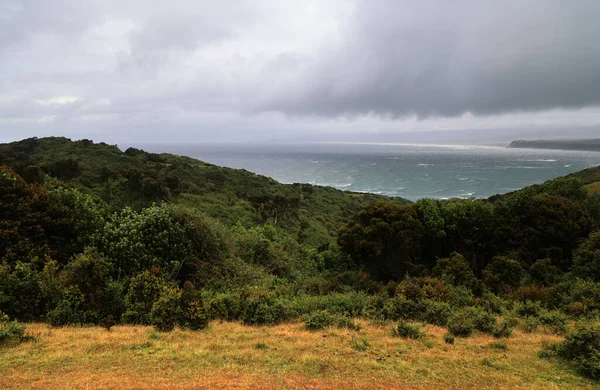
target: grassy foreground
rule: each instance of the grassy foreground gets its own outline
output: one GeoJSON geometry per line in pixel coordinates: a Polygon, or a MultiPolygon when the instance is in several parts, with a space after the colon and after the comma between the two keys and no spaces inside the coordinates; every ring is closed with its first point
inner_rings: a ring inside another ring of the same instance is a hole
{"type": "Polygon", "coordinates": [[[305,330],[301,322],[270,327],[250,327],[235,323],[213,323],[207,330],[195,332],[177,330],[170,333],[157,333],[151,327],[133,326],[115,326],[110,332],[100,327],[51,328],[43,324],[29,324],[28,333],[37,336],[37,341],[0,349],[0,389],[53,388],[65,389],[96,388],[243,389],[303,389],[476,388],[592,388],[593,384],[551,361],[538,358],[537,353],[543,340],[558,341],[560,337],[543,333],[523,333],[517,330],[509,340],[500,341],[488,335],[479,334],[467,339],[457,339],[454,345],[445,344],[442,337],[447,330],[429,325],[423,328],[427,336],[423,341],[406,340],[392,336],[390,327],[369,325],[363,322],[361,331],[334,328],[315,332],[305,330]]]}

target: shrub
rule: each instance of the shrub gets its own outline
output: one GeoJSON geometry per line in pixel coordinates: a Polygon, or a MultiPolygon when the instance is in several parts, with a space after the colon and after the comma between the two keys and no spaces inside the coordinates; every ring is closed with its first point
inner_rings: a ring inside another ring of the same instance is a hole
{"type": "Polygon", "coordinates": [[[244,310],[242,318],[244,323],[250,325],[275,324],[285,320],[287,317],[287,311],[285,306],[281,300],[266,293],[258,292],[246,298],[244,305],[244,310]]]}
{"type": "Polygon", "coordinates": [[[566,336],[563,342],[556,344],[544,345],[540,353],[540,357],[556,357],[573,365],[576,370],[582,375],[595,380],[600,380],[600,322],[580,322],[576,324],[575,329],[566,336]]]}
{"type": "Polygon", "coordinates": [[[338,328],[345,328],[353,330],[359,331],[361,328],[360,324],[356,324],[352,318],[343,315],[336,317],[336,321],[338,328]]]}
{"type": "Polygon", "coordinates": [[[553,333],[560,334],[564,334],[568,332],[568,321],[567,316],[563,313],[559,311],[555,310],[542,310],[539,315],[539,320],[541,324],[549,328],[553,333]]]}
{"type": "Polygon", "coordinates": [[[312,330],[319,330],[327,328],[332,326],[336,321],[335,317],[326,310],[323,310],[307,314],[303,317],[303,321],[307,329],[312,330]]]}
{"type": "Polygon", "coordinates": [[[209,299],[207,304],[208,316],[213,319],[218,319],[230,321],[236,320],[241,317],[241,300],[239,295],[234,293],[219,293],[209,299]]]}
{"type": "Polygon", "coordinates": [[[144,272],[131,279],[128,291],[125,297],[125,307],[126,311],[123,315],[123,321],[135,324],[150,325],[151,323],[149,316],[154,304],[159,298],[165,288],[167,288],[167,284],[161,276],[160,270],[155,268],[144,272]]]}
{"type": "Polygon", "coordinates": [[[200,330],[206,328],[208,324],[208,318],[205,312],[200,291],[195,289],[191,282],[185,281],[179,304],[181,308],[181,314],[178,320],[179,324],[182,328],[194,330],[200,330]]]}
{"type": "Polygon", "coordinates": [[[385,303],[383,311],[386,319],[390,320],[407,319],[418,320],[422,319],[427,307],[427,305],[422,301],[410,300],[403,296],[398,296],[388,299],[385,303]]]}
{"type": "Polygon", "coordinates": [[[443,339],[446,344],[451,344],[451,345],[455,344],[455,338],[452,334],[448,333],[446,333],[445,335],[444,333],[443,339]]]}
{"type": "Polygon", "coordinates": [[[0,345],[16,343],[20,343],[26,339],[24,326],[15,320],[11,321],[7,315],[1,312],[0,313],[0,345]]]}
{"type": "Polygon", "coordinates": [[[398,321],[398,322],[394,330],[394,334],[399,337],[404,338],[408,338],[416,340],[423,339],[424,333],[420,331],[420,326],[416,325],[410,325],[402,319],[398,321]]]}
{"type": "Polygon", "coordinates": [[[513,313],[519,317],[523,318],[530,317],[539,317],[542,310],[542,306],[539,302],[529,301],[523,302],[516,302],[513,307],[513,313]]]}
{"type": "Polygon", "coordinates": [[[497,314],[501,314],[506,305],[504,300],[497,295],[487,291],[482,294],[482,295],[477,301],[478,305],[483,309],[488,312],[497,314]]]}
{"type": "Polygon", "coordinates": [[[448,321],[448,329],[451,334],[458,337],[468,337],[472,334],[475,329],[475,324],[471,314],[463,310],[459,310],[451,315],[448,321]]]}
{"type": "Polygon", "coordinates": [[[440,326],[447,326],[448,320],[452,313],[452,309],[448,303],[442,302],[428,301],[427,303],[426,310],[422,318],[428,323],[440,326]]]}
{"type": "Polygon", "coordinates": [[[467,314],[472,316],[475,329],[476,329],[482,332],[489,333],[493,330],[496,324],[496,318],[493,314],[489,313],[478,307],[472,307],[470,308],[466,308],[464,309],[467,314]]]}
{"type": "Polygon", "coordinates": [[[537,317],[530,316],[525,318],[522,322],[522,328],[525,332],[530,333],[532,333],[536,331],[540,323],[537,317]]]}
{"type": "Polygon", "coordinates": [[[505,318],[503,321],[495,326],[492,332],[492,335],[497,338],[507,338],[511,336],[513,331],[514,324],[513,320],[509,318],[505,318]]]}
{"type": "Polygon", "coordinates": [[[154,326],[159,331],[164,332],[168,332],[173,330],[176,324],[183,314],[180,306],[180,302],[182,295],[182,291],[177,288],[165,288],[157,300],[153,305],[149,315],[150,324],[154,326]]]}

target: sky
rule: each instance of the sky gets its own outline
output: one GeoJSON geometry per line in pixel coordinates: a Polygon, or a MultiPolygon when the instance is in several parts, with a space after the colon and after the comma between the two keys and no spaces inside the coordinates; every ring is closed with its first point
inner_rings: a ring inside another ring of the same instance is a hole
{"type": "Polygon", "coordinates": [[[600,135],[600,1],[587,0],[261,0],[0,0],[0,142],[55,135],[114,143],[123,142],[164,143],[170,142],[371,141],[435,140],[488,141],[525,137],[550,138],[600,135]]]}

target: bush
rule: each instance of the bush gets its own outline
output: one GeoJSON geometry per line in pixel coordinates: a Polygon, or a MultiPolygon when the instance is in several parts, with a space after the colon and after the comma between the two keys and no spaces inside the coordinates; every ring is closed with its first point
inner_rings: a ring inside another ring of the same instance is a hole
{"type": "Polygon", "coordinates": [[[452,313],[452,309],[448,303],[442,302],[428,301],[427,303],[426,310],[422,318],[427,322],[439,326],[445,327],[452,313]]]}
{"type": "Polygon", "coordinates": [[[183,290],[181,294],[181,298],[179,303],[181,308],[181,315],[178,319],[179,324],[183,329],[200,330],[206,328],[208,324],[208,318],[205,312],[201,295],[199,291],[195,289],[191,282],[185,281],[183,290]]]}
{"type": "Polygon", "coordinates": [[[10,344],[15,343],[20,343],[26,339],[24,326],[15,320],[11,321],[7,315],[1,312],[0,313],[0,345],[10,344]]]}
{"type": "Polygon", "coordinates": [[[388,299],[385,303],[383,311],[386,319],[391,320],[406,319],[421,320],[428,307],[425,302],[421,301],[410,300],[403,296],[398,296],[388,299]]]}
{"type": "Polygon", "coordinates": [[[513,313],[519,317],[523,318],[530,317],[539,317],[542,310],[542,306],[539,302],[529,301],[523,302],[516,302],[513,307],[513,313]]]}
{"type": "Polygon", "coordinates": [[[131,279],[128,291],[125,297],[125,312],[122,317],[124,322],[146,325],[152,324],[149,316],[154,304],[159,298],[162,293],[167,286],[167,284],[161,276],[160,270],[155,268],[144,272],[131,279]]]}
{"type": "Polygon", "coordinates": [[[463,310],[459,310],[454,313],[450,317],[448,321],[448,329],[451,334],[458,337],[468,337],[472,334],[475,329],[475,324],[472,316],[468,312],[463,310]]]}
{"type": "Polygon", "coordinates": [[[219,293],[209,299],[207,304],[208,316],[212,319],[218,319],[230,321],[236,320],[240,318],[242,313],[241,310],[241,300],[239,295],[234,293],[219,293]]]}
{"type": "Polygon", "coordinates": [[[600,380],[600,322],[581,322],[577,323],[574,330],[568,334],[563,342],[557,344],[545,345],[540,353],[540,357],[556,357],[568,363],[572,364],[577,371],[582,375],[595,380],[600,380]]]}
{"type": "Polygon", "coordinates": [[[288,311],[281,300],[273,297],[267,293],[257,292],[246,298],[244,303],[243,322],[249,325],[276,324],[288,318],[288,311]]]}
{"type": "Polygon", "coordinates": [[[562,335],[568,332],[568,321],[567,316],[563,313],[559,311],[555,310],[542,310],[539,315],[539,319],[540,323],[550,329],[554,333],[562,335]]]}
{"type": "Polygon", "coordinates": [[[492,335],[497,338],[507,338],[511,336],[513,331],[514,323],[515,322],[511,319],[504,319],[503,321],[495,326],[492,332],[492,335]]]}
{"type": "Polygon", "coordinates": [[[451,344],[451,345],[455,344],[455,338],[452,334],[448,333],[446,333],[445,335],[444,333],[443,339],[446,344],[451,344]]]}
{"type": "Polygon", "coordinates": [[[149,315],[150,324],[154,326],[159,331],[164,332],[168,332],[173,330],[176,324],[183,314],[180,306],[180,302],[182,295],[182,291],[177,288],[165,288],[157,300],[153,305],[149,315]]]}
{"type": "Polygon", "coordinates": [[[327,310],[323,310],[308,314],[303,317],[303,321],[307,329],[312,330],[319,330],[327,328],[332,326],[336,321],[335,315],[330,314],[327,310]]]}
{"type": "Polygon", "coordinates": [[[398,322],[394,330],[394,334],[399,337],[404,338],[408,338],[416,340],[423,339],[424,333],[420,331],[420,326],[416,325],[410,325],[402,319],[398,321],[398,322]]]}

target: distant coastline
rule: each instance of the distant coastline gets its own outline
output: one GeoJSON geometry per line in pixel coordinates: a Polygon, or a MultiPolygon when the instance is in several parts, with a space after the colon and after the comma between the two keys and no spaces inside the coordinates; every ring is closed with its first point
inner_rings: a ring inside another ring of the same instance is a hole
{"type": "Polygon", "coordinates": [[[600,137],[595,139],[587,139],[565,140],[518,140],[512,141],[508,148],[548,149],[570,150],[587,151],[595,151],[600,152],[600,137]]]}

